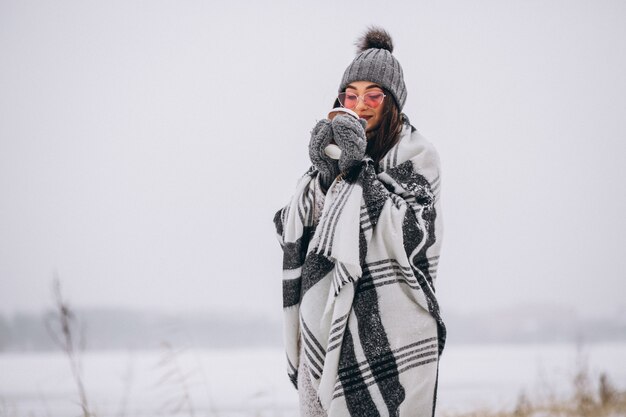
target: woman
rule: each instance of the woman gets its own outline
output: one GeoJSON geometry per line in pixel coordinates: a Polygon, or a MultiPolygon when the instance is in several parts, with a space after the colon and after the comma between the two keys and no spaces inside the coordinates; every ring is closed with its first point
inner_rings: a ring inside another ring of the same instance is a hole
{"type": "Polygon", "coordinates": [[[435,408],[439,359],[445,343],[445,327],[440,317],[434,286],[442,235],[439,158],[435,148],[411,126],[407,117],[401,113],[407,94],[401,66],[392,54],[393,46],[389,34],[382,29],[370,28],[360,41],[358,53],[343,75],[336,104],[357,112],[358,118],[343,113],[318,122],[312,131],[309,148],[312,166],[301,179],[289,204],[277,212],[274,220],[283,252],[283,298],[285,338],[289,377],[299,391],[301,416],[433,416],[435,408]],[[335,144],[342,150],[338,160],[330,158],[324,151],[329,144],[335,144]]]}

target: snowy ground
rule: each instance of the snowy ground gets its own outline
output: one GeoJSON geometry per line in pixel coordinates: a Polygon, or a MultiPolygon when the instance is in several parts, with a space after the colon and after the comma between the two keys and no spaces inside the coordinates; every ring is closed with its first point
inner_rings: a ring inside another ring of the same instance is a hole
{"type": "MultiPolygon", "coordinates": [[[[284,372],[284,353],[277,349],[235,349],[231,350],[181,350],[168,355],[165,351],[125,351],[86,352],[83,359],[84,380],[91,406],[99,417],[120,416],[168,416],[283,417],[296,415],[297,397],[284,372]]],[[[484,406],[497,407],[511,406],[523,389],[529,396],[544,395],[552,389],[558,394],[568,392],[576,366],[577,352],[573,345],[466,345],[462,346],[447,346],[441,361],[440,372],[438,411],[460,411],[484,406]]],[[[28,416],[63,417],[79,415],[78,398],[66,358],[61,353],[39,353],[35,354],[0,354],[0,416],[28,416]]],[[[584,348],[592,377],[597,377],[600,372],[606,372],[617,387],[626,389],[626,343],[589,345],[584,348]]]]}

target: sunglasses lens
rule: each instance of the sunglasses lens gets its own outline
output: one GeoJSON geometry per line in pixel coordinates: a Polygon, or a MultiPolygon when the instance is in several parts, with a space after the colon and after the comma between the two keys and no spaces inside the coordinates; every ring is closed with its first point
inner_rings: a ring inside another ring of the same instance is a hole
{"type": "Polygon", "coordinates": [[[382,92],[372,92],[364,95],[364,102],[368,107],[375,108],[379,106],[382,102],[384,95],[382,92]]]}
{"type": "Polygon", "coordinates": [[[338,96],[339,101],[342,106],[349,109],[354,109],[357,105],[358,101],[358,97],[356,94],[350,93],[340,93],[338,96]]]}

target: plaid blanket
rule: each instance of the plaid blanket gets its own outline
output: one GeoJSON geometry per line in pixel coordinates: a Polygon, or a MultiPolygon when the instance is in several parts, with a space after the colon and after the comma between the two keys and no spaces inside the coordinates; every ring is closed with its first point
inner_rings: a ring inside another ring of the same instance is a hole
{"type": "Polygon", "coordinates": [[[441,243],[442,227],[440,208],[440,163],[436,149],[414,128],[406,122],[398,143],[381,161],[377,173],[372,160],[366,157],[360,166],[334,181],[327,192],[319,220],[314,211],[319,202],[317,171],[312,167],[299,181],[291,201],[275,215],[274,221],[283,253],[283,297],[285,344],[289,377],[297,389],[299,361],[306,361],[312,384],[324,409],[331,417],[354,416],[432,416],[435,410],[439,359],[444,347],[446,330],[440,314],[434,288],[441,243]],[[300,356],[300,342],[305,354],[300,356]]]}

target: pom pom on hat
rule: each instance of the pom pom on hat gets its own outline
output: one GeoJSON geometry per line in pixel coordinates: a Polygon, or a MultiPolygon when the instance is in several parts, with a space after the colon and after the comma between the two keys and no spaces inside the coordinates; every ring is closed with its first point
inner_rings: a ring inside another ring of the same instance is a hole
{"type": "Polygon", "coordinates": [[[393,51],[393,45],[391,37],[389,33],[383,29],[375,26],[371,26],[363,36],[357,40],[355,44],[357,47],[357,54],[371,48],[384,49],[392,53],[393,51]]]}

